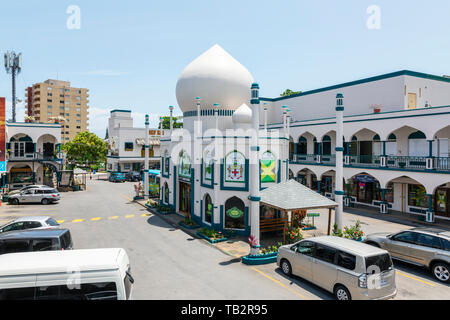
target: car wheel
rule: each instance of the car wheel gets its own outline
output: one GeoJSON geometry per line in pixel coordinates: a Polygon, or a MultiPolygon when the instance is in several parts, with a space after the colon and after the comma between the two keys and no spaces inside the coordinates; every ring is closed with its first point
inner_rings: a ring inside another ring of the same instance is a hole
{"type": "Polygon", "coordinates": [[[334,295],[337,300],[342,301],[351,300],[351,296],[347,288],[341,285],[339,285],[335,287],[334,291],[334,295]]]}
{"type": "Polygon", "coordinates": [[[450,269],[449,265],[443,262],[437,262],[439,263],[435,263],[432,267],[432,273],[434,277],[438,280],[442,282],[450,283],[450,269]]]}
{"type": "Polygon", "coordinates": [[[12,200],[11,198],[11,203],[15,205],[19,205],[19,199],[15,198],[13,198],[12,200]]]}
{"type": "Polygon", "coordinates": [[[292,269],[290,263],[285,259],[281,261],[281,269],[284,274],[288,276],[291,276],[292,273],[292,269]]]}
{"type": "Polygon", "coordinates": [[[49,202],[49,200],[44,198],[44,200],[43,198],[41,202],[43,205],[47,205],[49,202]]]}

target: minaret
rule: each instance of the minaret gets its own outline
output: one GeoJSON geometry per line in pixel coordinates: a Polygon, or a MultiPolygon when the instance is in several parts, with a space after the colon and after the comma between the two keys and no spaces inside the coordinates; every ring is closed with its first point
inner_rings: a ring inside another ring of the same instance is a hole
{"type": "Polygon", "coordinates": [[[260,106],[259,93],[259,86],[257,83],[253,83],[251,89],[252,120],[252,129],[253,133],[250,142],[250,165],[249,180],[250,194],[249,198],[250,202],[250,210],[251,234],[255,240],[255,245],[252,245],[251,250],[251,254],[257,254],[259,250],[260,246],[260,196],[259,183],[260,179],[259,164],[259,110],[260,106]]]}
{"type": "Polygon", "coordinates": [[[143,176],[144,184],[144,198],[146,201],[149,197],[149,146],[149,114],[145,115],[145,143],[144,148],[145,152],[144,167],[144,178],[143,176]]]}
{"type": "MultiPolygon", "coordinates": [[[[196,97],[197,116],[197,127],[198,125],[197,136],[199,136],[200,138],[202,128],[200,127],[201,119],[201,114],[200,116],[201,110],[201,99],[200,97],[196,97]]],[[[195,125],[194,126],[195,128],[195,125]]]]}
{"type": "Polygon", "coordinates": [[[344,97],[342,93],[338,93],[336,97],[336,149],[335,147],[336,155],[336,174],[335,189],[334,193],[335,195],[335,201],[338,203],[338,207],[335,208],[335,222],[338,228],[342,230],[343,198],[344,194],[343,185],[343,154],[344,150],[343,145],[343,120],[344,102],[343,104],[344,97]]]}
{"type": "Polygon", "coordinates": [[[173,106],[169,106],[170,116],[170,136],[172,136],[173,128],[173,111],[174,107],[173,106]]]}

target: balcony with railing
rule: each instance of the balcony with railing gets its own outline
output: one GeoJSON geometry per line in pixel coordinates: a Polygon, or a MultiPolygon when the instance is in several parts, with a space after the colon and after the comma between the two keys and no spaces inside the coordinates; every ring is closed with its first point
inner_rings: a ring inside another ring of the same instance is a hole
{"type": "MultiPolygon", "coordinates": [[[[441,173],[450,173],[450,157],[431,157],[409,156],[391,156],[369,155],[345,155],[343,161],[345,167],[370,168],[393,170],[420,171],[433,171],[441,173]]],[[[336,162],[336,155],[322,155],[310,154],[299,154],[290,156],[290,164],[299,164],[303,165],[308,164],[316,165],[335,166],[336,162]]]]}

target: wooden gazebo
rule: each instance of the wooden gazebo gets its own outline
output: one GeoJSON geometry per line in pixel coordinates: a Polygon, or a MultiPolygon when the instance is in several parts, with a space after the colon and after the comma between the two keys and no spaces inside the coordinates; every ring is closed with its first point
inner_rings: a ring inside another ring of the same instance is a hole
{"type": "Polygon", "coordinates": [[[330,199],[321,195],[300,183],[295,180],[289,180],[267,188],[261,191],[260,194],[261,199],[260,204],[273,208],[285,213],[286,217],[290,211],[291,212],[297,210],[328,209],[328,235],[330,235],[331,229],[331,217],[332,209],[337,207],[339,205],[330,199]]]}

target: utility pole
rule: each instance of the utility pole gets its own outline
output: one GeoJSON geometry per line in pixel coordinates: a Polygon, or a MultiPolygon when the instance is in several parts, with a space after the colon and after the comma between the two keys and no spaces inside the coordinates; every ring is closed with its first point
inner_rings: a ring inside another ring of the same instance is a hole
{"type": "Polygon", "coordinates": [[[16,86],[15,82],[16,74],[19,74],[21,72],[22,64],[22,53],[17,54],[13,51],[7,51],[4,55],[4,64],[6,72],[12,74],[12,122],[16,122],[16,86]]]}
{"type": "Polygon", "coordinates": [[[149,115],[145,115],[145,143],[144,148],[145,152],[144,169],[144,175],[143,179],[144,183],[144,199],[147,200],[149,199],[149,115]]]}

